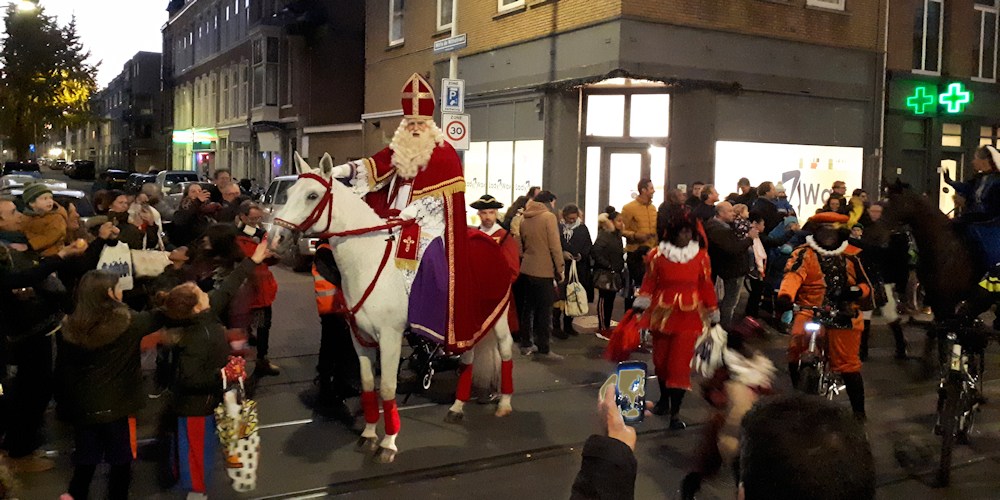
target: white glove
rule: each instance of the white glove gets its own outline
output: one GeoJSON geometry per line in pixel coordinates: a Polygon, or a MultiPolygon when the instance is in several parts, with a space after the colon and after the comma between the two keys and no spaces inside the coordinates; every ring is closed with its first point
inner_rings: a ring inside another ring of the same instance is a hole
{"type": "Polygon", "coordinates": [[[337,179],[348,178],[352,177],[353,167],[350,163],[340,165],[336,166],[331,170],[332,177],[337,179]]]}
{"type": "Polygon", "coordinates": [[[712,311],[711,312],[709,316],[710,320],[710,321],[713,325],[719,323],[721,319],[721,315],[720,310],[716,309],[712,311]]]}
{"type": "Polygon", "coordinates": [[[420,207],[418,203],[413,203],[402,210],[399,216],[400,219],[407,220],[416,219],[418,216],[420,207]]]}
{"type": "Polygon", "coordinates": [[[637,296],[634,300],[632,308],[640,310],[644,310],[648,309],[651,305],[651,300],[649,296],[637,296]]]}

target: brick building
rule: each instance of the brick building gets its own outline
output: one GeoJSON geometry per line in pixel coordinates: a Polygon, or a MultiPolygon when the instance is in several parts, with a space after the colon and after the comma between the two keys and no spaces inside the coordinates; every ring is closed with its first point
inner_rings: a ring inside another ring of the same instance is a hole
{"type": "Polygon", "coordinates": [[[978,146],[988,144],[998,146],[998,128],[1000,124],[1000,89],[997,85],[997,46],[998,2],[994,0],[898,0],[891,3],[888,30],[886,121],[884,176],[888,179],[900,178],[936,199],[945,212],[953,209],[952,191],[944,185],[939,167],[947,168],[957,179],[972,176],[971,155],[978,146]]]}
{"type": "Polygon", "coordinates": [[[165,152],[166,142],[162,134],[160,76],[161,53],[139,52],[124,65],[122,72],[91,98],[91,106],[95,119],[68,135],[68,156],[72,159],[86,159],[94,161],[98,170],[115,169],[144,172],[165,167],[165,152]]]}
{"type": "Polygon", "coordinates": [[[237,178],[252,178],[265,185],[272,177],[291,173],[293,151],[308,157],[328,152],[341,162],[360,154],[360,119],[363,95],[363,4],[349,0],[171,0],[168,6],[169,20],[163,29],[164,51],[163,84],[167,99],[172,138],[171,169],[194,170],[208,176],[218,168],[229,168],[237,178]]]}
{"type": "MultiPolygon", "coordinates": [[[[876,183],[882,78],[881,53],[886,15],[884,1],[846,2],[842,0],[704,0],[693,2],[674,0],[458,0],[458,32],[468,34],[468,46],[459,52],[459,77],[466,81],[466,111],[471,117],[471,148],[464,155],[468,199],[487,191],[506,204],[532,185],[542,185],[560,195],[560,203],[579,202],[590,225],[606,204],[620,207],[629,200],[640,177],[652,177],[661,194],[664,186],[681,187],[695,180],[720,182],[719,191],[729,193],[743,174],[754,183],[782,180],[805,209],[816,205],[834,180],[846,180],[854,187],[876,183]]],[[[437,86],[448,71],[447,55],[433,55],[432,42],[449,36],[453,12],[449,0],[418,2],[372,0],[366,1],[366,77],[364,139],[369,154],[387,143],[399,122],[399,88],[411,72],[420,72],[437,86]]]]}

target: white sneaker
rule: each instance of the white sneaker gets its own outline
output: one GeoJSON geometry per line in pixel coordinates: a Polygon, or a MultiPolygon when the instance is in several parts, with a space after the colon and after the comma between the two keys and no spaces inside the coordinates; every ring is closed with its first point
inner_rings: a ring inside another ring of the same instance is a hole
{"type": "Polygon", "coordinates": [[[521,349],[521,354],[525,356],[528,356],[538,352],[538,347],[533,345],[527,348],[523,347],[521,349]]]}
{"type": "Polygon", "coordinates": [[[555,353],[551,351],[547,353],[534,353],[533,358],[539,361],[543,361],[556,362],[565,360],[564,356],[555,353]]]}

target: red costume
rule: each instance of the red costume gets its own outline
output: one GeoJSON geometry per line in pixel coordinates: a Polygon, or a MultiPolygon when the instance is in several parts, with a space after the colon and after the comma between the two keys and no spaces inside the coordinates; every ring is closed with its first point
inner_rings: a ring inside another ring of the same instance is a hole
{"type": "Polygon", "coordinates": [[[695,344],[704,327],[703,313],[717,308],[717,300],[711,275],[710,259],[706,250],[699,247],[697,241],[692,241],[689,246],[681,249],[667,243],[662,243],[647,255],[648,268],[639,295],[650,298],[650,305],[644,314],[641,325],[646,326],[653,332],[653,361],[657,376],[669,388],[690,389],[690,366],[695,344]]]}

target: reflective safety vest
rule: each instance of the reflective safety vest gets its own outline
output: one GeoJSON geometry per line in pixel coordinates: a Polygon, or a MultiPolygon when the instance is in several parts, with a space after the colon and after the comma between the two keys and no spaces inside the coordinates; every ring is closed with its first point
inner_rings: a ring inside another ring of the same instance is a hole
{"type": "MultiPolygon", "coordinates": [[[[334,314],[342,314],[348,312],[346,302],[340,289],[320,274],[314,262],[312,268],[312,272],[314,280],[314,288],[317,307],[319,315],[334,314]]],[[[329,249],[329,245],[323,242],[320,247],[329,249]]]]}

